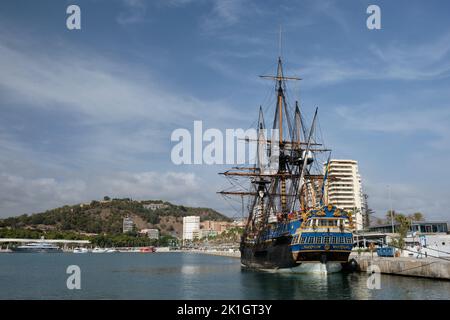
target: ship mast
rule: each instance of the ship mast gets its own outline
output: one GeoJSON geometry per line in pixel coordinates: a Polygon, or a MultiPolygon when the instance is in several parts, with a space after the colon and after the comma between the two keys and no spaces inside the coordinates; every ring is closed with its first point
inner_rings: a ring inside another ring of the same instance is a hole
{"type": "Polygon", "coordinates": [[[284,81],[291,80],[302,80],[297,77],[285,77],[283,74],[283,69],[281,55],[278,57],[277,76],[265,76],[267,75],[259,76],[262,78],[276,80],[277,102],[277,106],[276,108],[275,121],[278,117],[278,125],[274,122],[274,126],[273,129],[277,129],[277,125],[279,138],[278,140],[280,153],[279,158],[279,168],[278,173],[281,174],[279,181],[280,181],[280,186],[281,210],[283,214],[287,214],[288,208],[287,208],[286,185],[286,178],[282,173],[286,173],[285,148],[283,136],[283,108],[286,108],[286,120],[288,118],[284,90],[284,81]]]}
{"type": "Polygon", "coordinates": [[[315,187],[323,182],[323,174],[313,174],[310,166],[314,161],[311,155],[317,153],[331,150],[320,148],[321,144],[316,142],[313,138],[317,114],[317,108],[309,131],[303,122],[298,101],[295,105],[295,112],[291,115],[286,97],[286,81],[297,81],[302,79],[295,77],[288,77],[283,74],[283,64],[280,52],[277,62],[277,70],[276,75],[263,75],[259,77],[274,81],[276,99],[272,130],[272,135],[268,135],[266,129],[262,107],[259,108],[257,137],[256,141],[245,137],[246,142],[257,141],[257,155],[255,165],[250,167],[235,167],[222,173],[238,190],[225,190],[218,192],[224,196],[234,196],[249,197],[249,214],[242,238],[260,241],[264,230],[268,230],[276,213],[276,221],[286,221],[289,213],[294,211],[298,200],[301,211],[307,208],[311,197],[311,205],[315,205],[316,192],[315,187]],[[248,189],[236,181],[240,178],[249,178],[251,183],[248,189]],[[269,164],[263,161],[269,155],[269,164]],[[272,166],[277,163],[277,167],[272,166]]]}

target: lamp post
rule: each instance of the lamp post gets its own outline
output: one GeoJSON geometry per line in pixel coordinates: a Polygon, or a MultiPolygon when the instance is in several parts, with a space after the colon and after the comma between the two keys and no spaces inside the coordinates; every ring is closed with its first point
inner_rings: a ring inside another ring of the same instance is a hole
{"type": "Polygon", "coordinates": [[[390,185],[388,185],[388,191],[390,206],[391,222],[392,231],[393,235],[395,233],[394,222],[394,215],[392,206],[391,189],[390,185]]]}

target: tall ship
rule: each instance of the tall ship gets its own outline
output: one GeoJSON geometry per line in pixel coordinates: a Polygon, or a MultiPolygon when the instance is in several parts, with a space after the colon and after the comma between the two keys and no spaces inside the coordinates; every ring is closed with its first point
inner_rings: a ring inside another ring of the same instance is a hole
{"type": "Polygon", "coordinates": [[[241,265],[246,268],[275,272],[317,272],[321,273],[338,272],[347,264],[353,245],[353,235],[354,223],[352,213],[339,209],[331,203],[327,203],[325,194],[331,150],[324,148],[323,143],[319,140],[321,131],[316,128],[318,111],[316,107],[310,127],[306,125],[298,100],[291,104],[287,90],[287,81],[299,81],[301,78],[284,76],[281,55],[278,59],[276,75],[260,77],[274,81],[275,87],[274,104],[267,106],[269,115],[273,116],[270,128],[266,128],[264,107],[259,108],[255,139],[245,137],[246,143],[254,143],[256,152],[254,164],[249,166],[235,167],[221,173],[229,180],[231,187],[218,193],[226,197],[241,196],[243,211],[247,212],[246,223],[240,244],[241,258],[241,265]]]}

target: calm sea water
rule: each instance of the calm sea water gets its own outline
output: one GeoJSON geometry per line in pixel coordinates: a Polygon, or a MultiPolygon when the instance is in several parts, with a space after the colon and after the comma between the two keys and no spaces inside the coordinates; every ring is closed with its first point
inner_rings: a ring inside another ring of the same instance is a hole
{"type": "Polygon", "coordinates": [[[239,259],[188,253],[129,254],[125,253],[109,254],[44,254],[15,253],[11,254],[0,254],[0,299],[422,299],[450,299],[450,282],[445,281],[381,275],[381,290],[368,290],[366,284],[368,275],[359,273],[348,274],[340,273],[326,276],[312,275],[285,275],[246,271],[241,270],[239,259]],[[67,290],[66,281],[69,276],[66,272],[68,265],[78,265],[81,269],[81,290],[67,290]]]}

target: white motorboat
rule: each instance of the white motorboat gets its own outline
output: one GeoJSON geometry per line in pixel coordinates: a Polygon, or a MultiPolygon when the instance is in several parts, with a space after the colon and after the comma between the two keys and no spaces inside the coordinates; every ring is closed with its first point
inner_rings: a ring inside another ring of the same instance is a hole
{"type": "Polygon", "coordinates": [[[75,248],[73,251],[73,253],[87,253],[89,252],[87,248],[75,248]]]}

